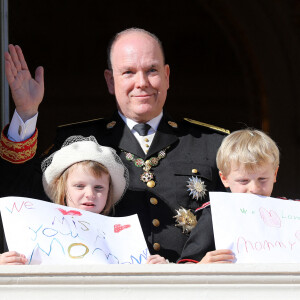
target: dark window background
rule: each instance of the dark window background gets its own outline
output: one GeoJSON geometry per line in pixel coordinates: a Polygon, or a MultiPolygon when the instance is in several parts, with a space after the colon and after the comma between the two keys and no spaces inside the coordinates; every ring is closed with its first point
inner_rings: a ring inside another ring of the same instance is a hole
{"type": "MultiPolygon", "coordinates": [[[[281,85],[280,78],[273,78],[278,71],[268,57],[277,53],[273,48],[275,43],[268,32],[279,34],[277,48],[282,50],[287,38],[283,25],[291,23],[289,19],[292,10],[294,21],[296,3],[292,1],[265,1],[264,6],[258,1],[245,0],[243,5],[238,1],[193,1],[135,1],[67,1],[9,0],[9,32],[10,42],[21,46],[32,74],[37,66],[43,65],[45,69],[45,97],[40,107],[38,124],[39,132],[39,152],[45,150],[53,141],[57,125],[110,116],[115,109],[115,99],[108,94],[103,75],[106,64],[106,46],[111,37],[117,32],[132,26],[144,28],[156,34],[162,40],[166,55],[166,61],[171,67],[170,88],[166,104],[167,109],[175,118],[186,117],[223,127],[232,131],[249,126],[267,130],[283,149],[286,143],[286,132],[297,123],[300,114],[295,103],[299,101],[297,91],[292,95],[286,95],[290,88],[281,85]],[[294,120],[285,130],[276,127],[279,102],[284,96],[286,102],[291,101],[293,108],[283,114],[291,119],[290,112],[299,112],[293,116],[294,120]],[[265,39],[270,39],[269,49],[263,46],[265,39]],[[282,21],[280,32],[273,26],[282,21]],[[269,17],[266,22],[265,14],[269,17]]],[[[298,133],[297,129],[291,136],[298,141],[293,142],[291,150],[284,150],[283,162],[282,183],[277,189],[276,194],[300,198],[299,177],[296,172],[296,166],[300,166],[298,133]]],[[[297,78],[289,67],[292,59],[288,53],[283,53],[280,60],[284,57],[288,74],[296,86],[297,78]]]]}

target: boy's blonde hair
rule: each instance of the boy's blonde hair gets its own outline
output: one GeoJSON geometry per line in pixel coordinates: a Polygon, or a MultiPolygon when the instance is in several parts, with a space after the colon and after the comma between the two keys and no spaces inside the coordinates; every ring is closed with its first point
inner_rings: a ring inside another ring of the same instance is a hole
{"type": "Polygon", "coordinates": [[[268,135],[261,131],[253,129],[244,129],[236,131],[225,137],[217,153],[216,161],[218,169],[220,170],[225,177],[230,173],[232,164],[234,163],[238,165],[243,164],[246,169],[253,171],[258,167],[265,163],[271,163],[275,171],[279,165],[279,150],[276,144],[268,135]]]}
{"type": "Polygon", "coordinates": [[[112,193],[111,182],[111,178],[107,168],[101,164],[97,162],[93,161],[83,161],[76,163],[71,166],[65,170],[62,174],[53,180],[53,184],[51,186],[51,192],[53,196],[54,203],[62,205],[66,205],[66,200],[65,202],[66,197],[67,189],[66,191],[67,185],[67,181],[69,173],[75,166],[81,165],[94,176],[99,178],[104,174],[109,175],[109,190],[107,200],[104,208],[101,214],[108,215],[113,205],[112,193]]]}

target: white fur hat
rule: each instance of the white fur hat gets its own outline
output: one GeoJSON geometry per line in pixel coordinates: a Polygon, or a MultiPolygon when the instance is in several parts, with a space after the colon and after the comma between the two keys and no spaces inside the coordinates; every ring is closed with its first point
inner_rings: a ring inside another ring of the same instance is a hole
{"type": "Polygon", "coordinates": [[[127,168],[123,164],[121,160],[114,149],[112,148],[99,145],[94,136],[87,137],[79,136],[70,136],[63,144],[61,148],[43,161],[41,166],[43,173],[43,183],[44,189],[48,197],[52,200],[51,189],[54,179],[58,177],[68,168],[75,163],[83,161],[94,161],[101,164],[107,168],[111,178],[112,186],[111,184],[112,192],[112,196],[113,204],[116,204],[121,198],[125,192],[128,186],[129,176],[127,168]]]}

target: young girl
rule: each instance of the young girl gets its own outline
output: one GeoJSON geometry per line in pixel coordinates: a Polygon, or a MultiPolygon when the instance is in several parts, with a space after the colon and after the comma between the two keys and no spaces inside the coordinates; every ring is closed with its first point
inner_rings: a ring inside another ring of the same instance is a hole
{"type": "MultiPolygon", "coordinates": [[[[43,180],[43,184],[45,192],[50,199],[55,203],[96,213],[101,213],[107,216],[111,210],[122,197],[128,186],[129,177],[128,171],[115,151],[115,150],[109,147],[100,146],[94,137],[71,136],[65,141],[60,150],[56,151],[42,162],[43,180]]],[[[0,255],[0,264],[24,264],[28,261],[25,256],[14,251],[9,251],[0,255]]],[[[148,257],[147,264],[168,263],[165,259],[158,255],[153,255],[148,257]]]]}

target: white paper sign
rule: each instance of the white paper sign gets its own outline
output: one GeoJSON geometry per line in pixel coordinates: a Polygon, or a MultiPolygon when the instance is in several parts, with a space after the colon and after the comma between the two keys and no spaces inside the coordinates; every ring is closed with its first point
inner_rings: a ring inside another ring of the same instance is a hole
{"type": "Polygon", "coordinates": [[[90,263],[109,264],[145,264],[149,253],[137,215],[125,217],[109,217],[90,212],[85,211],[34,199],[18,197],[6,197],[0,199],[0,206],[3,224],[7,242],[9,249],[24,254],[28,260],[28,264],[86,264],[90,263]]]}
{"type": "Polygon", "coordinates": [[[279,199],[248,194],[236,193],[232,193],[210,192],[210,199],[216,249],[231,249],[235,254],[238,263],[300,263],[300,203],[296,201],[279,199]]]}

